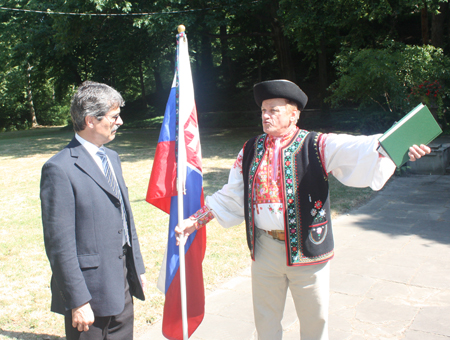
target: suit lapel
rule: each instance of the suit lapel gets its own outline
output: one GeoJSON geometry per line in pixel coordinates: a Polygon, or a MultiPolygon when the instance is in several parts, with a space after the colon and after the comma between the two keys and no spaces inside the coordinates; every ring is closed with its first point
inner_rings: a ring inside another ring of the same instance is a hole
{"type": "Polygon", "coordinates": [[[71,157],[76,158],[75,165],[78,167],[95,181],[104,191],[108,192],[112,196],[116,197],[111,187],[106,178],[92,157],[86,149],[80,144],[76,138],[73,138],[67,147],[71,152],[71,157]]]}

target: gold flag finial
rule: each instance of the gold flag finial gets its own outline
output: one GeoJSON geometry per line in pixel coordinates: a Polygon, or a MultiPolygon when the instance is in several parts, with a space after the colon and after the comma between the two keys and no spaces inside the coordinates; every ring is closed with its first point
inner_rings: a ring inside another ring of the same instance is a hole
{"type": "Polygon", "coordinates": [[[178,33],[185,32],[186,29],[184,25],[179,25],[177,29],[178,31],[178,33]]]}

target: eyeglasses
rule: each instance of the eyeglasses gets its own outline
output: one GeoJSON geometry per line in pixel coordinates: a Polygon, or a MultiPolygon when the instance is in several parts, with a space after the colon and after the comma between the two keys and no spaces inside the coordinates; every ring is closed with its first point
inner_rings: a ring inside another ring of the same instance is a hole
{"type": "Polygon", "coordinates": [[[120,116],[120,114],[118,114],[116,115],[110,116],[106,115],[103,117],[107,117],[110,122],[112,123],[116,123],[117,121],[120,116]]]}

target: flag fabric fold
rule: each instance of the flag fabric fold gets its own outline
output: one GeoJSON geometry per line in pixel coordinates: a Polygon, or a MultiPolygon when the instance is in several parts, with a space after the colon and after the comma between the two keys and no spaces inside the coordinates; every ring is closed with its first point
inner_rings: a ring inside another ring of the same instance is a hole
{"type": "MultiPolygon", "coordinates": [[[[195,102],[186,34],[182,31],[177,37],[177,60],[175,74],[166,108],[154,159],[147,195],[146,201],[170,215],[167,249],[161,269],[159,281],[163,285],[157,285],[165,294],[165,300],[163,316],[163,334],[168,340],[183,340],[181,301],[179,249],[176,245],[175,227],[178,223],[177,177],[183,184],[183,219],[187,218],[203,206],[203,186],[201,151],[195,102]]],[[[185,264],[188,330],[189,338],[203,320],[205,303],[202,264],[206,247],[206,229],[202,228],[188,237],[185,247],[185,264]]]]}

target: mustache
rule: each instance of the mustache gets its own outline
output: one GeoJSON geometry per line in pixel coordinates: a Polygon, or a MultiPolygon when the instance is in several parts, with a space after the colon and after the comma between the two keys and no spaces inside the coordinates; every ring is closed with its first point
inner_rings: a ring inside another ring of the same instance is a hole
{"type": "Polygon", "coordinates": [[[114,132],[118,130],[119,128],[120,127],[116,125],[112,128],[111,132],[114,132]]]}

